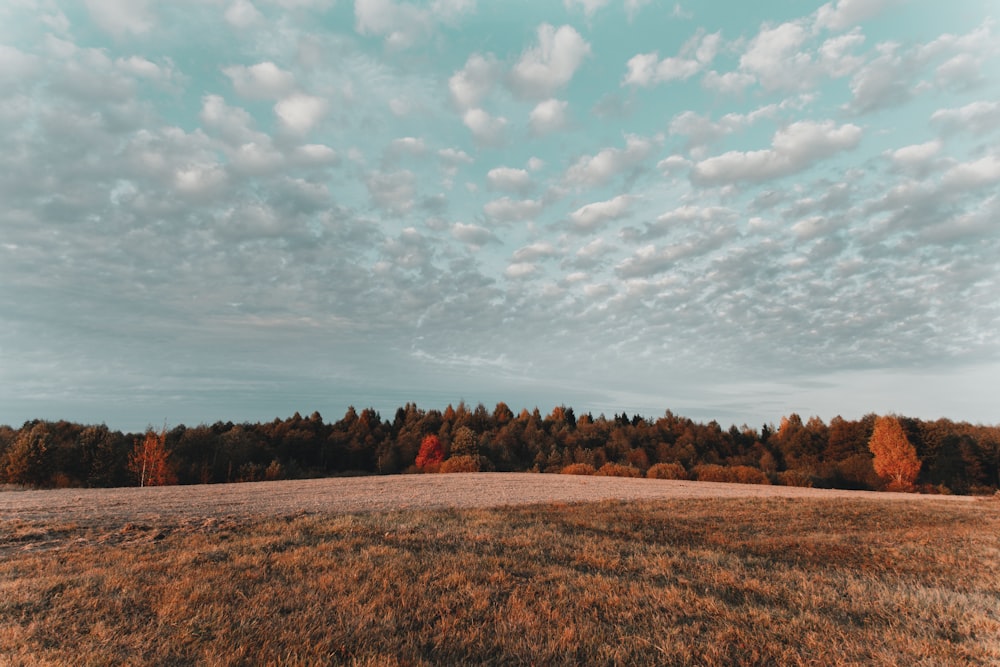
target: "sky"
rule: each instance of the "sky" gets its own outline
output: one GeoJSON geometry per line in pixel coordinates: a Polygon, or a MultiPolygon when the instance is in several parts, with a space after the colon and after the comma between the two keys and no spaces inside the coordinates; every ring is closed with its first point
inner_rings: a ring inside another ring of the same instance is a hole
{"type": "Polygon", "coordinates": [[[505,402],[516,410],[569,405],[579,413],[679,414],[697,420],[758,427],[787,415],[857,418],[872,412],[1000,424],[1000,2],[869,0],[735,2],[398,0],[6,0],[0,3],[0,424],[57,418],[134,430],[161,424],[264,421],[317,411],[333,422],[351,405],[376,408],[387,418],[408,401],[426,409],[505,402]]]}

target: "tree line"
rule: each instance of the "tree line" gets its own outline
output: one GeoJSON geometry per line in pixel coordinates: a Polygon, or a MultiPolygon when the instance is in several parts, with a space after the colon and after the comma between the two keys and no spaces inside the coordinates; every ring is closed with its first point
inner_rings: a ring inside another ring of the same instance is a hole
{"type": "Polygon", "coordinates": [[[0,482],[35,487],[90,487],[239,482],[344,475],[473,470],[555,472],[641,476],[855,489],[897,489],[944,493],[991,493],[1000,487],[1000,428],[941,419],[929,421],[899,416],[867,415],[858,420],[786,417],[776,426],[722,428],[717,422],[699,423],[667,411],[662,417],[576,414],[572,408],[559,405],[544,417],[537,408],[515,414],[504,402],[492,409],[460,403],[442,410],[424,410],[411,403],[397,409],[391,421],[370,407],[358,413],[352,406],[340,420],[328,424],[318,412],[260,423],[219,423],[124,434],[106,426],[35,420],[16,428],[0,425],[0,482]]]}

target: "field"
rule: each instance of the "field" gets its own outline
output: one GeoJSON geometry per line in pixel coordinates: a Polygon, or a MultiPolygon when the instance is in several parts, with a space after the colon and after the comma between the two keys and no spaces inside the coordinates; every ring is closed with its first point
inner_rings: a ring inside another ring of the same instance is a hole
{"type": "Polygon", "coordinates": [[[198,665],[287,664],[410,665],[433,664],[775,664],[1000,665],[1000,502],[991,498],[932,497],[667,481],[539,475],[474,474],[406,476],[174,488],[0,492],[0,664],[125,664],[198,665]]]}

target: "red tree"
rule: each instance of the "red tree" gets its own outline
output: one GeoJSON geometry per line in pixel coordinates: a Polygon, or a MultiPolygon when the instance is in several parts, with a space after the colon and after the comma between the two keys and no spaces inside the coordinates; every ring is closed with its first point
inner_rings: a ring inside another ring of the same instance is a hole
{"type": "Polygon", "coordinates": [[[869,448],[874,456],[872,463],[876,473],[887,483],[890,490],[912,490],[922,463],[918,458],[915,449],[906,436],[898,419],[892,415],[876,418],[873,432],[869,442],[869,448]]]}
{"type": "Polygon", "coordinates": [[[135,475],[140,486],[159,486],[176,484],[178,480],[170,460],[170,452],[166,446],[166,430],[158,434],[149,428],[143,440],[136,442],[135,446],[129,456],[129,470],[135,475]]]}
{"type": "Polygon", "coordinates": [[[444,459],[443,449],[439,439],[436,435],[431,434],[424,437],[421,443],[420,449],[416,457],[415,464],[417,468],[423,470],[429,468],[433,469],[440,465],[444,459]]]}

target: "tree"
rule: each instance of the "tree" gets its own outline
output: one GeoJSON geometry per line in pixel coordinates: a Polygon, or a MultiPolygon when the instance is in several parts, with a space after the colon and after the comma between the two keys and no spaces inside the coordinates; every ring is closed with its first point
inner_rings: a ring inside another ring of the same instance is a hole
{"type": "Polygon", "coordinates": [[[423,438],[419,451],[416,457],[415,464],[417,468],[422,470],[430,468],[433,469],[440,465],[444,459],[444,455],[440,440],[435,434],[429,434],[423,438]]]}
{"type": "Polygon", "coordinates": [[[476,435],[473,430],[466,426],[461,426],[453,434],[450,452],[451,456],[467,456],[478,457],[478,440],[476,435]]]}
{"type": "Polygon", "coordinates": [[[908,439],[897,417],[891,416],[877,417],[869,443],[869,448],[874,457],[872,463],[876,473],[885,481],[891,490],[912,490],[921,466],[915,449],[908,439]]]}
{"type": "Polygon", "coordinates": [[[31,425],[25,424],[4,457],[3,465],[6,481],[10,483],[38,486],[48,484],[52,470],[51,451],[53,447],[52,436],[48,425],[44,422],[37,422],[31,425]]]}
{"type": "Polygon", "coordinates": [[[172,485],[177,483],[177,476],[170,460],[170,452],[166,446],[166,429],[158,434],[149,428],[142,440],[137,440],[135,446],[129,456],[129,469],[135,476],[141,487],[152,486],[172,485]]]}

